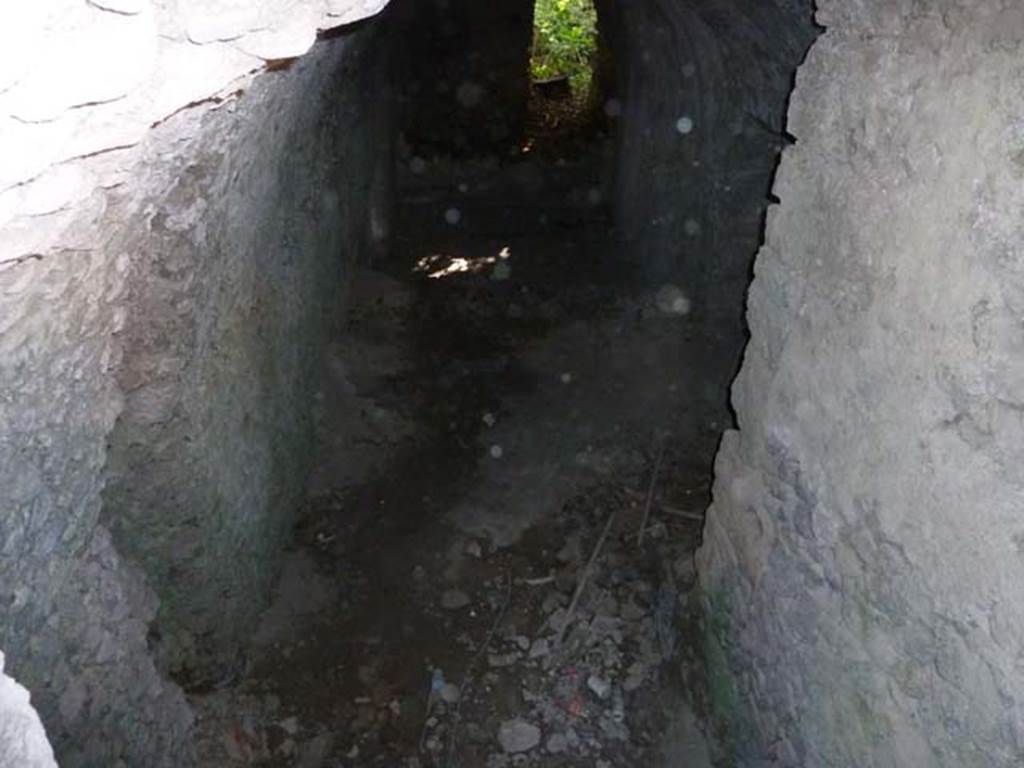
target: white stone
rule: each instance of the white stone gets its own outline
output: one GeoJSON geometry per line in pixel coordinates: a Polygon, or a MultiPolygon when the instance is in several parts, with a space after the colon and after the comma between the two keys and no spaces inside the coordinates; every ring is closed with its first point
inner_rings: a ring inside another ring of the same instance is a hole
{"type": "Polygon", "coordinates": [[[498,741],[504,751],[511,754],[529,751],[538,745],[541,739],[541,733],[539,728],[531,723],[522,719],[512,719],[504,722],[499,726],[498,741]]]}
{"type": "Polygon", "coordinates": [[[3,673],[4,655],[0,651],[0,765],[21,768],[58,768],[53,752],[40,719],[31,703],[28,691],[14,680],[3,673]]]}
{"type": "Polygon", "coordinates": [[[607,679],[594,675],[590,675],[587,680],[587,685],[590,690],[602,700],[608,698],[611,692],[611,684],[607,679]]]}

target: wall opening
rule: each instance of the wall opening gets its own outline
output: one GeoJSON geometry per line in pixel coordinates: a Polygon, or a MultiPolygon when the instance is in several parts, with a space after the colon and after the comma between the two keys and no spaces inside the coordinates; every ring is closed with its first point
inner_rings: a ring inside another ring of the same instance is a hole
{"type": "Polygon", "coordinates": [[[527,135],[525,141],[527,147],[560,141],[564,152],[565,139],[586,139],[607,126],[601,107],[611,89],[609,74],[612,70],[610,50],[605,37],[601,32],[598,14],[592,0],[536,0],[534,8],[534,24],[530,60],[531,84],[527,135]]]}

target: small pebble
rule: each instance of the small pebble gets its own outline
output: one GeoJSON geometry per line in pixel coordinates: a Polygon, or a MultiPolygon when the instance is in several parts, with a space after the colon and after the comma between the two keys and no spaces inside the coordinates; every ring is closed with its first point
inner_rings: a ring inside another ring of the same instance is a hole
{"type": "Polygon", "coordinates": [[[569,746],[567,737],[563,734],[557,733],[549,737],[546,743],[546,748],[549,753],[558,754],[565,752],[569,746]]]}
{"type": "Polygon", "coordinates": [[[519,660],[519,654],[515,652],[508,652],[510,653],[498,654],[488,654],[488,662],[491,667],[502,668],[512,666],[519,660]]]}
{"type": "Polygon", "coordinates": [[[605,679],[592,674],[587,681],[587,685],[590,690],[602,700],[607,698],[611,692],[611,684],[605,679]]]}
{"type": "Polygon", "coordinates": [[[460,698],[460,691],[459,687],[453,683],[446,683],[441,689],[440,694],[440,698],[445,702],[449,704],[453,704],[458,702],[460,698]]]}
{"type": "Polygon", "coordinates": [[[469,605],[471,601],[469,596],[464,591],[454,589],[447,590],[442,594],[441,601],[441,606],[447,610],[456,610],[469,605]]]}

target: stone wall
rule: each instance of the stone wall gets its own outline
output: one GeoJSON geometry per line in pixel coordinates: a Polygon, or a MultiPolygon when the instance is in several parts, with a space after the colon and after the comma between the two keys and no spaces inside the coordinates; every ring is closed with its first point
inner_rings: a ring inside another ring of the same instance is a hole
{"type": "Polygon", "coordinates": [[[596,0],[600,20],[616,65],[619,93],[605,108],[615,119],[618,148],[612,205],[626,256],[646,281],[677,281],[701,315],[729,325],[737,339],[740,335],[743,295],[749,279],[750,264],[758,246],[771,177],[785,139],[782,125],[793,73],[815,34],[810,0],[718,0],[623,2],[596,0]]]}
{"type": "Polygon", "coordinates": [[[825,766],[1020,766],[1024,749],[1024,670],[1020,663],[1024,622],[1024,527],[1024,269],[1021,212],[1024,208],[1024,8],[1015,2],[819,0],[818,21],[826,27],[799,72],[787,126],[798,142],[785,152],[774,189],[782,204],[772,208],[749,299],[751,339],[733,395],[740,430],[726,433],[717,461],[714,497],[699,558],[715,707],[734,740],[734,765],[825,766]]]}
{"type": "Polygon", "coordinates": [[[275,556],[289,530],[303,484],[311,446],[311,409],[325,337],[344,291],[348,264],[368,252],[371,192],[378,148],[388,146],[375,111],[387,104],[363,90],[363,81],[378,65],[374,50],[375,26],[318,45],[285,71],[266,74],[218,110],[180,114],[154,130],[143,154],[146,187],[117,191],[119,220],[131,222],[110,241],[112,251],[132,254],[124,340],[125,358],[117,377],[126,403],[111,437],[104,515],[121,551],[142,565],[162,601],[158,630],[163,666],[203,677],[228,671],[205,668],[208,661],[220,667],[234,640],[247,634],[269,591],[275,556]]]}
{"type": "Polygon", "coordinates": [[[0,10],[0,527],[0,642],[9,672],[30,690],[63,766],[187,766],[190,714],[180,691],[157,674],[147,646],[147,630],[158,608],[154,585],[171,614],[193,629],[214,609],[240,630],[258,598],[228,590],[248,574],[258,591],[266,576],[254,573],[254,556],[271,555],[289,509],[301,460],[280,458],[303,435],[313,348],[323,328],[325,297],[342,290],[343,267],[366,243],[366,191],[373,186],[382,115],[357,103],[362,92],[351,72],[369,70],[370,38],[337,37],[285,70],[281,61],[308,51],[318,31],[378,11],[378,0],[227,4],[130,0],[83,3],[70,0],[0,10]],[[203,537],[203,556],[183,547],[170,565],[158,555],[203,537]],[[114,480],[100,525],[109,441],[114,480]],[[246,507],[216,500],[244,487],[246,507]],[[182,586],[197,586],[196,606],[178,599],[182,586]],[[114,548],[107,524],[127,547],[128,562],[114,548]],[[268,59],[278,71],[260,75],[268,59]],[[156,510],[168,516],[153,526],[156,510]],[[291,161],[278,151],[295,148],[291,161]]]}

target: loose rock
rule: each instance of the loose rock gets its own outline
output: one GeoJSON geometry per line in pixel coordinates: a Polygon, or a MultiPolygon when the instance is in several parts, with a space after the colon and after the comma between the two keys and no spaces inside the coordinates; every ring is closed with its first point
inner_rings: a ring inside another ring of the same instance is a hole
{"type": "Polygon", "coordinates": [[[529,659],[535,659],[548,655],[550,653],[549,642],[546,638],[540,638],[535,640],[529,650],[529,659]]]}
{"type": "Polygon", "coordinates": [[[540,743],[541,735],[539,728],[531,723],[521,719],[514,719],[503,722],[499,728],[498,741],[505,753],[515,753],[524,752],[534,748],[540,743]]]}
{"type": "Polygon", "coordinates": [[[470,604],[471,599],[465,592],[455,589],[444,591],[441,600],[441,606],[447,610],[456,610],[464,607],[470,604]]]}
{"type": "Polygon", "coordinates": [[[587,685],[590,690],[602,700],[607,698],[611,692],[611,686],[610,681],[592,674],[587,681],[587,685]]]}
{"type": "Polygon", "coordinates": [[[546,748],[549,753],[558,754],[566,751],[569,745],[567,737],[563,734],[557,733],[549,737],[546,743],[546,748]]]}

